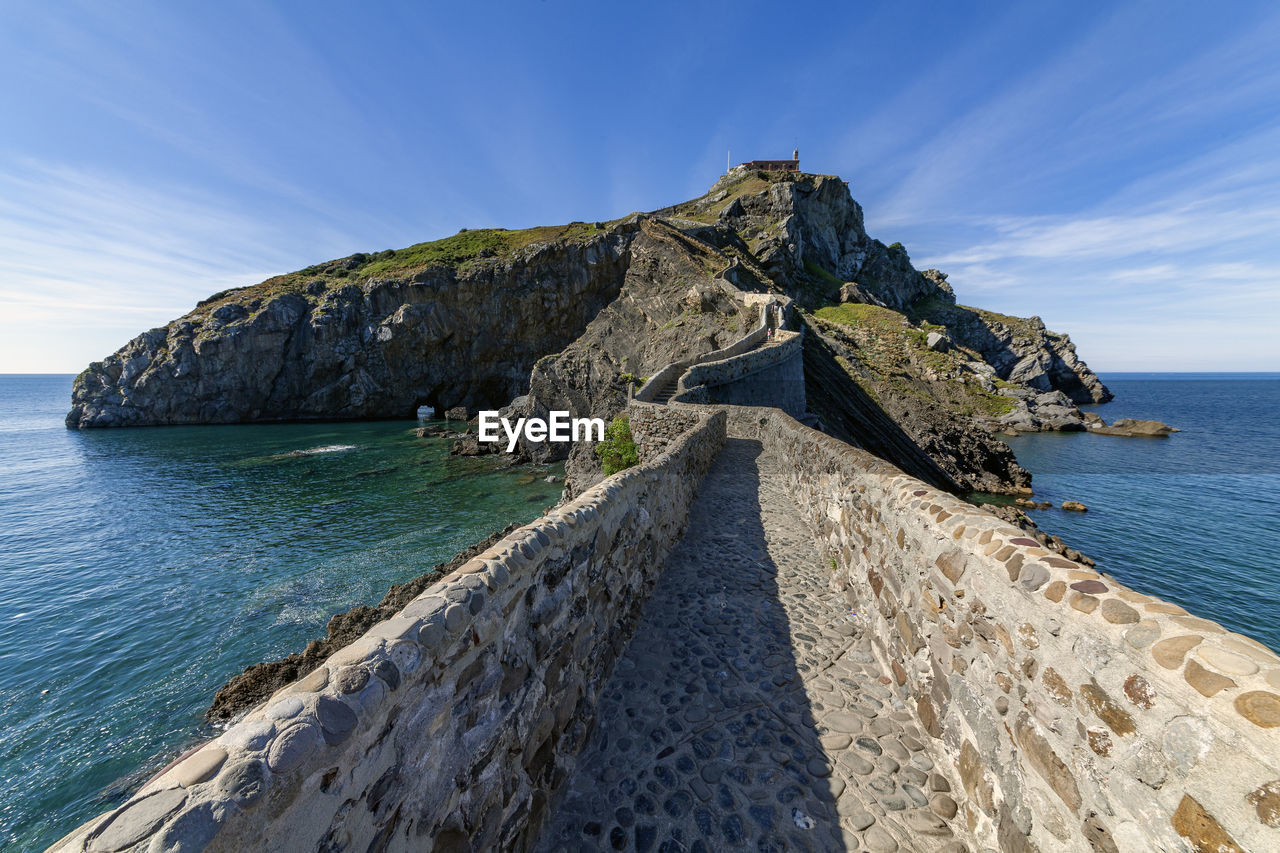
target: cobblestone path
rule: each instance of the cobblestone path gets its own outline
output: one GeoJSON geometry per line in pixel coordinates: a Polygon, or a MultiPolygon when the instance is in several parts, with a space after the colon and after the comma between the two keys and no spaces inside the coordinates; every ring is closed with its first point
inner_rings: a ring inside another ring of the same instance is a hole
{"type": "Polygon", "coordinates": [[[948,824],[957,809],[945,780],[933,771],[925,736],[875,661],[856,617],[828,586],[828,572],[795,505],[778,484],[773,463],[757,442],[730,439],[710,471],[692,508],[686,536],[673,551],[636,633],[605,689],[593,737],[540,839],[539,850],[717,851],[721,850],[960,851],[948,824]]]}

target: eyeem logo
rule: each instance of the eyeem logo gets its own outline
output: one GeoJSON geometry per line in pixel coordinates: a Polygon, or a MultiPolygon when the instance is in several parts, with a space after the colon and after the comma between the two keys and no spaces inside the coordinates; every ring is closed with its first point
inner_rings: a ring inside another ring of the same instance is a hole
{"type": "Polygon", "coordinates": [[[601,418],[571,418],[569,411],[551,410],[549,419],[519,417],[513,426],[508,418],[499,416],[499,411],[486,410],[479,413],[478,441],[489,443],[500,441],[499,425],[506,436],[508,453],[513,452],[522,433],[527,441],[536,443],[546,441],[560,443],[585,440],[604,441],[605,423],[601,418]]]}

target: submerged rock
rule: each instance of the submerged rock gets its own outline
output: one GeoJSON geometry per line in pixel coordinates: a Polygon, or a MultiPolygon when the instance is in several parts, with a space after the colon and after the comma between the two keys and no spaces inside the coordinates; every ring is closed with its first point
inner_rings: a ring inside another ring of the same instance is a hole
{"type": "Polygon", "coordinates": [[[448,561],[403,584],[393,585],[377,606],[359,606],[334,616],[328,621],[325,638],[309,642],[303,652],[291,654],[282,659],[256,664],[233,677],[218,690],[204,717],[211,722],[230,720],[260,703],[279,689],[314,670],[332,654],[360,637],[368,628],[395,615],[430,586],[458,568],[517,528],[513,523],[480,541],[448,561]]]}
{"type": "Polygon", "coordinates": [[[451,455],[460,456],[478,456],[485,452],[475,435],[468,434],[453,443],[451,450],[451,455]]]}

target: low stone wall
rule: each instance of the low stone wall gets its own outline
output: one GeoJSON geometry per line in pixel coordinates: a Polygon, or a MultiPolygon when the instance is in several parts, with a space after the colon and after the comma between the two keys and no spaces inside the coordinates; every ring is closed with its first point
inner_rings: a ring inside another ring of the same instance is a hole
{"type": "Polygon", "coordinates": [[[780,362],[801,354],[801,333],[783,330],[776,332],[776,343],[752,349],[765,340],[766,330],[762,330],[761,338],[723,358],[703,362],[691,367],[679,380],[678,387],[681,391],[704,385],[711,386],[727,384],[780,362]]]}
{"type": "Polygon", "coordinates": [[[802,418],[808,410],[802,358],[797,352],[795,356],[768,366],[742,379],[721,385],[708,387],[705,392],[705,402],[713,404],[724,404],[734,406],[773,406],[796,418],[802,418]]]}
{"type": "Polygon", "coordinates": [[[978,844],[1005,851],[1280,850],[1280,658],[1262,645],[1052,553],[995,516],[914,479],[875,457],[801,425],[775,409],[730,408],[730,434],[757,438],[785,460],[789,488],[806,512],[832,568],[832,583],[879,636],[878,651],[924,730],[940,741],[963,818],[978,844]]]}
{"type": "Polygon", "coordinates": [[[706,413],[687,408],[631,400],[628,406],[628,416],[632,438],[637,447],[639,459],[643,462],[656,458],[674,441],[691,428],[706,413]]]}
{"type": "Polygon", "coordinates": [[[304,678],[282,690],[214,741],[204,744],[158,775],[121,807],[90,822],[54,847],[59,851],[418,850],[518,850],[530,847],[558,787],[567,776],[593,725],[599,691],[630,637],[669,549],[683,534],[689,503],[725,436],[725,413],[704,415],[662,453],[635,468],[619,473],[484,552],[304,678]]]}
{"type": "Polygon", "coordinates": [[[768,305],[764,303],[761,307],[761,316],[760,325],[752,331],[729,346],[721,349],[703,354],[689,363],[690,367],[719,361],[731,358],[753,349],[765,341],[768,333],[767,319],[768,305]]]}
{"type": "Polygon", "coordinates": [[[806,408],[802,351],[802,333],[780,330],[775,333],[776,342],[732,358],[700,364],[689,369],[679,380],[679,391],[673,399],[678,402],[723,404],[737,406],[769,406],[781,409],[794,417],[804,416],[806,408]]]}
{"type": "MultiPolygon", "coordinates": [[[[668,364],[648,379],[644,385],[635,393],[634,399],[643,402],[651,402],[659,389],[671,378],[678,378],[697,365],[722,362],[754,349],[767,339],[770,322],[771,306],[775,306],[780,318],[785,320],[791,305],[791,298],[774,294],[751,294],[754,298],[750,300],[743,299],[745,304],[759,304],[761,308],[759,324],[756,328],[727,347],[688,359],[668,364]]],[[[682,380],[680,388],[686,387],[682,380]]]]}
{"type": "Polygon", "coordinates": [[[688,361],[682,361],[668,364],[650,377],[641,388],[636,391],[633,400],[644,402],[651,402],[658,389],[663,387],[669,378],[678,378],[688,367],[688,361]]]}

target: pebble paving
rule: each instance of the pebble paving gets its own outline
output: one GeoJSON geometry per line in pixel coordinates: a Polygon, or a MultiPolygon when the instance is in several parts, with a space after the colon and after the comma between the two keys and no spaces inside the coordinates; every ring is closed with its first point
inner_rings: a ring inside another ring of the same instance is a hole
{"type": "Polygon", "coordinates": [[[635,635],[604,690],[594,733],[539,841],[538,850],[703,851],[731,850],[964,851],[950,828],[957,809],[946,780],[934,770],[929,741],[875,659],[857,614],[829,586],[830,564],[824,565],[797,507],[781,486],[777,466],[756,441],[730,439],[706,478],[691,510],[687,533],[673,551],[635,635]]]}

